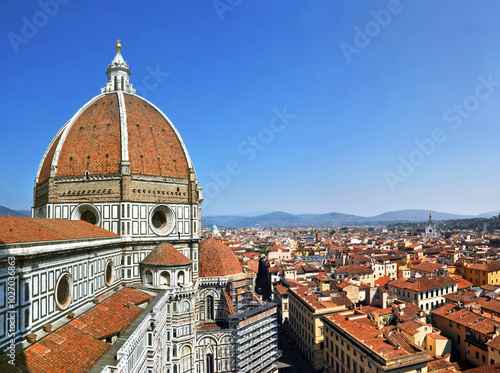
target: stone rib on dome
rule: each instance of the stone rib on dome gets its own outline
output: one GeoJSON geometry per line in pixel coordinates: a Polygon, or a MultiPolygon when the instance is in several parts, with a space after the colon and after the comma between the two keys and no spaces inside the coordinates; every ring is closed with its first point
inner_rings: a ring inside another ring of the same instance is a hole
{"type": "Polygon", "coordinates": [[[176,249],[173,245],[166,243],[161,243],[152,250],[139,264],[154,265],[184,265],[191,264],[193,261],[185,256],[176,249]]]}
{"type": "Polygon", "coordinates": [[[232,250],[227,246],[221,242],[210,237],[200,242],[199,247],[199,273],[200,277],[220,277],[243,273],[243,270],[241,264],[232,250]]]}

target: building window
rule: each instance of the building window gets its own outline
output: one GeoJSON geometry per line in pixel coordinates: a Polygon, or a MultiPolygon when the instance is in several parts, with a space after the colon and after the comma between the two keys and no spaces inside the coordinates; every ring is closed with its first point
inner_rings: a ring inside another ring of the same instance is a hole
{"type": "Polygon", "coordinates": [[[170,280],[170,273],[167,271],[162,271],[160,274],[160,285],[170,286],[171,281],[170,280]]]}
{"type": "Polygon", "coordinates": [[[186,284],[185,283],[185,276],[184,271],[179,271],[177,278],[177,284],[178,286],[186,284]]]}
{"type": "Polygon", "coordinates": [[[149,270],[148,269],[145,273],[145,283],[148,285],[152,285],[153,283],[153,279],[152,272],[149,270]]]}
{"type": "Polygon", "coordinates": [[[206,373],[214,373],[214,361],[213,354],[207,354],[206,359],[206,373]]]}
{"type": "Polygon", "coordinates": [[[110,286],[112,283],[114,278],[113,273],[113,263],[111,260],[107,262],[105,269],[105,281],[108,286],[110,286]]]}
{"type": "MultiPolygon", "coordinates": [[[[213,296],[209,295],[206,299],[206,315],[208,320],[213,320],[214,318],[214,300],[213,296]]],[[[213,355],[212,358],[213,360],[213,355]]]]}
{"type": "Polygon", "coordinates": [[[168,206],[164,205],[158,205],[152,210],[150,217],[150,226],[153,231],[158,235],[165,236],[171,233],[175,226],[175,217],[174,213],[168,206]]]}
{"type": "Polygon", "coordinates": [[[73,294],[73,281],[71,275],[68,273],[64,273],[66,274],[61,275],[58,280],[55,288],[56,302],[59,308],[64,309],[68,307],[71,302],[73,294]]]}

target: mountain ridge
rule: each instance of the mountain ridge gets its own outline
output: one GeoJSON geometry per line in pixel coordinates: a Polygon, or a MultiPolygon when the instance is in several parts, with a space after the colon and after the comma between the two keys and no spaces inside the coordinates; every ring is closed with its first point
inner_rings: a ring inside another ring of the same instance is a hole
{"type": "Polygon", "coordinates": [[[292,214],[281,211],[277,211],[255,216],[230,215],[206,216],[202,216],[202,226],[207,227],[214,225],[223,227],[303,227],[339,226],[368,225],[385,225],[397,222],[428,222],[430,212],[434,221],[467,219],[496,216],[498,212],[494,211],[476,215],[455,214],[430,210],[418,209],[404,209],[402,210],[389,211],[384,213],[369,217],[333,212],[321,214],[292,214]]]}
{"type": "MultiPolygon", "coordinates": [[[[424,225],[428,220],[430,212],[434,221],[454,220],[480,218],[487,218],[498,215],[500,211],[491,211],[476,215],[454,214],[430,210],[418,209],[404,209],[402,210],[388,211],[381,214],[367,217],[357,215],[334,212],[318,214],[311,213],[299,214],[293,214],[282,211],[267,212],[259,215],[255,215],[256,212],[234,215],[230,214],[224,215],[212,215],[202,216],[202,226],[209,227],[215,225],[222,227],[313,227],[340,226],[371,225],[385,225],[398,222],[422,222],[424,225]]],[[[19,216],[30,217],[30,210],[15,210],[0,205],[0,215],[7,216],[19,216]]]]}

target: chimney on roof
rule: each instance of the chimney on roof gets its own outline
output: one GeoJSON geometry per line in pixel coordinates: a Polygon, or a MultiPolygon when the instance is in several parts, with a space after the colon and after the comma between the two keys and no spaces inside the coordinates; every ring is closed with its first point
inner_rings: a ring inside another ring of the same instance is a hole
{"type": "Polygon", "coordinates": [[[495,324],[494,329],[495,337],[500,335],[500,326],[497,324],[495,324]]]}

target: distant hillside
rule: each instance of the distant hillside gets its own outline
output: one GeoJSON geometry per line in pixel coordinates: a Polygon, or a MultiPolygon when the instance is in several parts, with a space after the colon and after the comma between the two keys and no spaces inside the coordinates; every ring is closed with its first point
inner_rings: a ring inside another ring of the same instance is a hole
{"type": "Polygon", "coordinates": [[[315,227],[340,226],[371,225],[376,225],[380,226],[398,222],[418,222],[424,224],[428,221],[429,215],[429,211],[432,215],[433,221],[439,221],[465,219],[469,219],[481,217],[490,217],[497,214],[495,212],[485,213],[478,216],[453,214],[441,212],[417,209],[410,209],[406,210],[392,211],[370,217],[366,217],[332,212],[325,214],[298,214],[296,215],[284,212],[275,212],[264,214],[257,216],[235,216],[231,215],[223,216],[202,216],[202,224],[205,228],[214,225],[221,227],[315,227]]]}
{"type": "Polygon", "coordinates": [[[283,212],[274,212],[258,216],[202,216],[202,222],[203,226],[209,227],[215,224],[221,227],[295,227],[318,226],[333,226],[345,224],[347,222],[358,222],[360,218],[354,215],[350,215],[337,213],[319,214],[305,214],[295,215],[283,212]]]}
{"type": "Polygon", "coordinates": [[[31,212],[27,210],[13,210],[8,208],[4,206],[0,206],[0,216],[16,216],[27,217],[31,216],[31,212]]]}
{"type": "Polygon", "coordinates": [[[428,221],[430,212],[432,215],[432,219],[437,221],[439,220],[462,219],[466,219],[478,217],[473,215],[463,215],[432,211],[417,209],[409,209],[405,210],[391,211],[382,214],[367,218],[370,221],[428,221]]]}
{"type": "Polygon", "coordinates": [[[491,211],[479,215],[476,217],[483,218],[489,218],[497,216],[500,214],[500,211],[491,211]]]}

